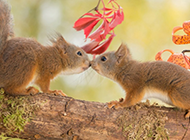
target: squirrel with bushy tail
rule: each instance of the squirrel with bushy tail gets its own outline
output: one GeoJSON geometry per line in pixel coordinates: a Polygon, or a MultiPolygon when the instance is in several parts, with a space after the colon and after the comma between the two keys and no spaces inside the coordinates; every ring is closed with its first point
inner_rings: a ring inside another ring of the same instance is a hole
{"type": "Polygon", "coordinates": [[[13,21],[11,13],[11,9],[9,5],[6,0],[0,0],[0,87],[4,89],[6,94],[19,95],[26,95],[35,94],[39,92],[39,90],[29,85],[33,83],[39,86],[42,92],[47,93],[66,95],[60,90],[53,90],[53,91],[49,89],[50,84],[50,80],[52,79],[60,73],[67,74],[71,74],[83,72],[85,70],[90,67],[90,62],[88,57],[86,53],[80,48],[67,42],[61,35],[62,34],[57,33],[56,36],[51,38],[52,45],[46,46],[42,45],[34,39],[30,38],[18,37],[14,37],[13,26],[13,21]]]}

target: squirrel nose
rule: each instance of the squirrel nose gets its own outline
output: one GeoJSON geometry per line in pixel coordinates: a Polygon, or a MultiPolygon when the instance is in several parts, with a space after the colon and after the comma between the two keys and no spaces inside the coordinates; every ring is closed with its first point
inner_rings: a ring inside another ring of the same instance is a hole
{"type": "Polygon", "coordinates": [[[89,67],[91,67],[91,63],[89,63],[89,67]]]}

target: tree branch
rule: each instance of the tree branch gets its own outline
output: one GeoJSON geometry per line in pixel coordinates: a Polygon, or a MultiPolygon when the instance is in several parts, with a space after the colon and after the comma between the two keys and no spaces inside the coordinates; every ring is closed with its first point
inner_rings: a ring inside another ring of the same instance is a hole
{"type": "MultiPolygon", "coordinates": [[[[190,139],[190,131],[188,127],[189,121],[184,119],[184,111],[180,111],[176,109],[156,106],[151,106],[147,103],[141,103],[129,108],[119,109],[118,110],[112,109],[108,109],[104,103],[93,102],[78,100],[69,97],[53,96],[48,95],[44,94],[38,94],[40,95],[31,96],[29,100],[29,105],[38,102],[42,103],[39,110],[35,112],[35,117],[32,118],[30,122],[25,125],[24,132],[20,133],[14,132],[9,136],[27,139],[49,140],[52,139],[56,140],[67,139],[80,140],[78,139],[87,140],[114,140],[137,139],[168,139],[168,136],[171,140],[174,139],[182,139],[184,135],[184,139],[190,139]],[[188,130],[186,134],[184,133],[188,130]]],[[[1,132],[6,132],[7,130],[0,125],[1,132]]]]}

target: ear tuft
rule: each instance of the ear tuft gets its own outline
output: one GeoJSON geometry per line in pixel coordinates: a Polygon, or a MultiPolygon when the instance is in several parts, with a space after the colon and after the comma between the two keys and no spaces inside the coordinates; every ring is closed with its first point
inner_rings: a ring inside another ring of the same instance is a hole
{"type": "Polygon", "coordinates": [[[61,54],[66,54],[67,52],[67,48],[69,45],[69,44],[63,37],[60,33],[56,32],[55,34],[48,37],[49,39],[53,44],[53,47],[54,45],[61,54]]]}
{"type": "Polygon", "coordinates": [[[130,52],[126,44],[122,43],[118,49],[115,53],[117,60],[118,63],[120,63],[123,59],[127,57],[128,58],[132,57],[131,56],[130,52]]]}
{"type": "Polygon", "coordinates": [[[48,37],[50,41],[54,44],[58,45],[65,44],[69,44],[67,42],[60,33],[56,32],[55,34],[48,37]]]}

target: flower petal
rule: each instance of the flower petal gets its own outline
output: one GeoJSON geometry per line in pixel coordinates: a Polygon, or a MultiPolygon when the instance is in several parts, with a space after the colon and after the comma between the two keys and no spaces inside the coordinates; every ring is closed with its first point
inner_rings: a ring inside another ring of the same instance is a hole
{"type": "Polygon", "coordinates": [[[189,57],[185,55],[184,58],[187,64],[187,69],[190,69],[190,58],[189,57]]]}
{"type": "Polygon", "coordinates": [[[120,14],[120,11],[119,10],[115,12],[114,15],[113,19],[110,23],[109,27],[111,28],[109,29],[114,29],[117,25],[121,24],[124,19],[124,14],[122,10],[120,14]]]}
{"type": "Polygon", "coordinates": [[[171,53],[172,56],[174,53],[173,51],[169,49],[164,49],[166,50],[163,50],[157,53],[155,57],[155,60],[159,61],[157,60],[159,60],[163,61],[161,57],[162,53],[167,51],[171,53]]]}
{"type": "Polygon", "coordinates": [[[112,2],[113,1],[115,2],[115,0],[111,0],[108,2],[108,4],[112,2]]]}
{"type": "Polygon", "coordinates": [[[113,37],[116,35],[111,35],[108,39],[101,44],[91,51],[88,53],[93,54],[100,54],[106,51],[110,44],[113,39],[113,37]]]}
{"type": "Polygon", "coordinates": [[[120,25],[124,19],[124,14],[123,9],[120,14],[120,25]]]}
{"type": "Polygon", "coordinates": [[[105,15],[108,16],[111,14],[112,14],[113,11],[108,11],[110,12],[105,12],[105,15]]]}
{"type": "Polygon", "coordinates": [[[74,28],[78,31],[83,29],[87,27],[91,24],[96,20],[97,20],[97,17],[84,17],[79,19],[74,23],[74,27],[72,28],[74,28]]]}
{"type": "Polygon", "coordinates": [[[100,10],[107,11],[114,11],[112,10],[114,9],[105,7],[100,10]]]}
{"type": "Polygon", "coordinates": [[[99,21],[100,20],[95,20],[94,22],[89,25],[89,26],[84,29],[84,32],[86,39],[94,27],[99,21]]]}
{"type": "Polygon", "coordinates": [[[91,40],[96,39],[98,41],[102,41],[103,39],[101,35],[102,31],[103,33],[104,21],[95,31],[88,36],[88,38],[93,39],[91,40]]]}
{"type": "Polygon", "coordinates": [[[173,28],[172,35],[173,35],[179,30],[183,29],[183,27],[179,26],[177,26],[173,28]]]}
{"type": "Polygon", "coordinates": [[[186,62],[188,66],[188,69],[190,69],[190,56],[189,58],[186,54],[185,56],[185,52],[190,52],[190,50],[183,50],[182,53],[186,62]]]}
{"type": "Polygon", "coordinates": [[[98,29],[88,36],[88,37],[92,39],[96,39],[96,41],[100,41],[99,42],[106,38],[106,36],[110,31],[109,25],[107,20],[105,18],[103,22],[101,25],[100,25],[98,29]]]}
{"type": "Polygon", "coordinates": [[[88,43],[81,47],[86,53],[88,53],[93,49],[98,46],[99,42],[95,41],[97,40],[92,40],[92,41],[88,43]]]}
{"type": "Polygon", "coordinates": [[[190,21],[185,21],[183,24],[183,28],[184,32],[188,35],[190,35],[190,21]]]}
{"type": "Polygon", "coordinates": [[[170,56],[170,57],[167,61],[178,65],[187,69],[189,69],[189,67],[188,63],[187,63],[185,58],[183,54],[181,53],[174,53],[174,54],[170,56]]]}
{"type": "Polygon", "coordinates": [[[188,35],[182,35],[184,36],[177,35],[173,35],[172,38],[173,42],[178,45],[185,44],[190,44],[190,36],[188,35]]]}

